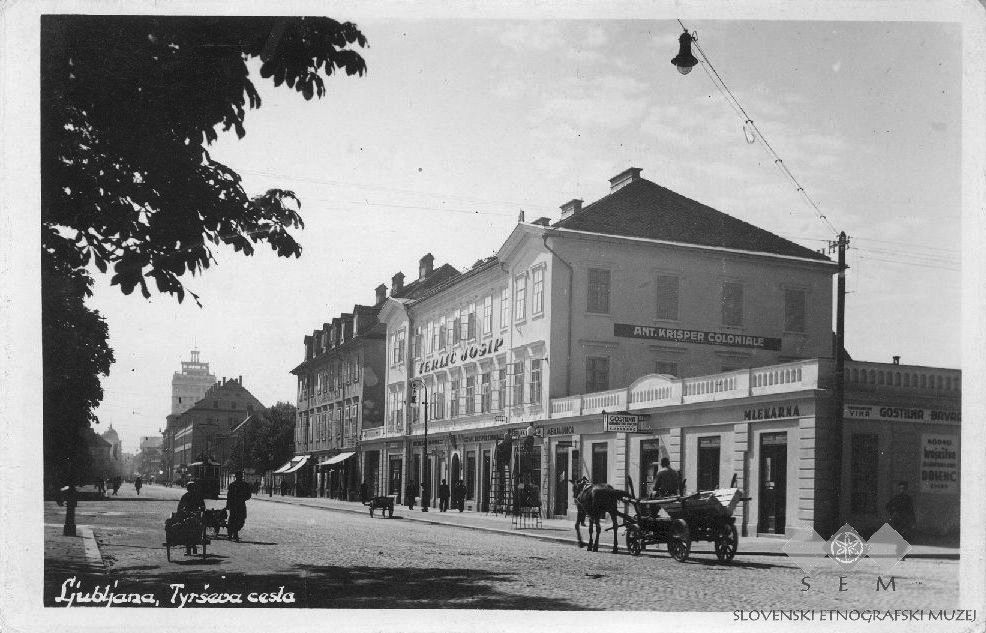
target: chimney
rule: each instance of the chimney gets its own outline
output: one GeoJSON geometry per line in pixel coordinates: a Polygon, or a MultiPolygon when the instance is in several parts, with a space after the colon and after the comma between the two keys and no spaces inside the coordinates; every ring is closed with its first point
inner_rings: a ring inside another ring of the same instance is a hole
{"type": "Polygon", "coordinates": [[[896,355],[892,357],[893,363],[895,365],[899,365],[900,363],[900,358],[902,358],[898,355],[896,355]]]}
{"type": "Polygon", "coordinates": [[[518,223],[524,223],[525,221],[525,213],[523,209],[522,208],[519,212],[518,219],[518,223]]]}
{"type": "Polygon", "coordinates": [[[545,226],[549,225],[551,221],[549,217],[542,216],[532,222],[533,225],[545,226]]]}
{"type": "Polygon", "coordinates": [[[376,301],[375,305],[381,304],[386,298],[388,288],[385,284],[381,284],[375,288],[376,296],[376,301]]]}
{"type": "Polygon", "coordinates": [[[226,377],[222,377],[222,384],[224,387],[227,381],[226,377]]]}
{"type": "Polygon", "coordinates": [[[632,167],[611,178],[609,181],[611,185],[611,193],[612,193],[633,182],[639,180],[642,169],[633,167],[632,167]]]}
{"type": "Polygon", "coordinates": [[[574,199],[560,206],[562,212],[561,216],[563,219],[581,211],[583,201],[580,199],[574,199]]]}
{"type": "Polygon", "coordinates": [[[425,278],[433,272],[433,264],[434,258],[431,253],[428,253],[419,260],[419,279],[425,278]]]}
{"type": "Polygon", "coordinates": [[[237,382],[241,387],[242,385],[242,376],[241,374],[238,378],[237,382]]]}
{"type": "Polygon", "coordinates": [[[400,292],[403,288],[404,277],[403,273],[399,272],[392,277],[392,287],[391,296],[394,296],[395,294],[400,292]]]}

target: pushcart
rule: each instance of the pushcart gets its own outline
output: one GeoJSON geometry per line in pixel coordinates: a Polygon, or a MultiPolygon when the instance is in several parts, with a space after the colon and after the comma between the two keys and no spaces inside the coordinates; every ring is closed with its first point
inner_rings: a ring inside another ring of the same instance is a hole
{"type": "Polygon", "coordinates": [[[201,512],[182,512],[180,513],[173,513],[171,517],[165,521],[165,533],[166,539],[164,545],[166,549],[167,561],[171,561],[170,551],[172,547],[196,547],[201,546],[201,557],[205,559],[207,545],[211,542],[206,533],[206,527],[201,512]]]}

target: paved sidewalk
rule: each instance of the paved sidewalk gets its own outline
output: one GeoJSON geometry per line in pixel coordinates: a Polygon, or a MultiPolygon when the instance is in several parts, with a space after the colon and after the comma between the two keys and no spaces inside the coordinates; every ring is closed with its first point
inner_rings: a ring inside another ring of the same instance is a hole
{"type": "MultiPolygon", "coordinates": [[[[395,507],[394,518],[494,533],[499,533],[572,544],[577,542],[574,530],[574,521],[566,519],[542,519],[542,528],[512,528],[511,517],[477,512],[448,511],[443,513],[432,507],[425,514],[417,504],[413,511],[404,506],[395,507]]],[[[254,495],[253,500],[309,506],[334,511],[369,515],[368,507],[359,502],[351,502],[325,498],[298,497],[275,495],[270,497],[263,493],[254,495]]],[[[739,550],[748,555],[784,555],[782,549],[789,539],[782,537],[746,537],[740,536],[739,550]]],[[[907,558],[927,558],[951,560],[959,560],[959,547],[945,547],[926,545],[914,545],[907,558]]],[[[713,543],[695,542],[692,550],[699,552],[713,550],[713,543]]],[[[612,543],[610,532],[604,531],[600,538],[600,549],[612,543]]],[[[588,538],[587,528],[582,528],[583,540],[588,538]]],[[[608,518],[603,521],[604,530],[610,525],[608,518]]],[[[625,545],[621,534],[620,547],[624,549],[625,545]]],[[[375,511],[375,516],[382,516],[375,511]]]]}

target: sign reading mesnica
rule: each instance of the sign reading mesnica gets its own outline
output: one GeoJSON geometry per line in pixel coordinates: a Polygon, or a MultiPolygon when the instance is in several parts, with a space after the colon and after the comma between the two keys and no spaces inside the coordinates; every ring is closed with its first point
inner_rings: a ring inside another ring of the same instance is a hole
{"type": "Polygon", "coordinates": [[[777,351],[781,349],[781,338],[776,338],[710,331],[706,331],[615,323],[614,328],[614,335],[618,337],[638,338],[686,343],[762,349],[777,351]]]}

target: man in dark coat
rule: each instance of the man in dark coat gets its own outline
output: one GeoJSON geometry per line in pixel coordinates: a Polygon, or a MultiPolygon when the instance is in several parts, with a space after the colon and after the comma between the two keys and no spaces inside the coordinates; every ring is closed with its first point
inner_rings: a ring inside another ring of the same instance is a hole
{"type": "MultiPolygon", "coordinates": [[[[186,486],[187,492],[180,498],[176,513],[185,514],[204,512],[205,508],[204,498],[201,486],[195,481],[189,481],[186,486]]],[[[186,548],[186,555],[190,555],[197,552],[197,547],[189,545],[186,548]]]]}
{"type": "Polygon", "coordinates": [[[915,523],[915,515],[913,501],[908,492],[908,487],[907,482],[898,482],[897,493],[886,505],[886,510],[889,516],[889,524],[905,539],[909,538],[915,523]]]}
{"type": "Polygon", "coordinates": [[[239,542],[239,532],[244,525],[247,514],[246,501],[250,499],[252,495],[250,487],[243,479],[243,471],[237,471],[234,476],[234,480],[229,486],[227,492],[227,508],[229,512],[227,530],[231,540],[239,542]]]}
{"type": "Polygon", "coordinates": [[[442,479],[439,488],[439,504],[440,512],[445,512],[448,510],[450,495],[450,488],[445,479],[442,479]]]}
{"type": "Polygon", "coordinates": [[[669,459],[665,457],[661,459],[660,463],[661,467],[655,478],[653,490],[656,498],[679,496],[680,492],[680,478],[677,472],[671,468],[669,459]]]}
{"type": "Polygon", "coordinates": [[[453,509],[457,509],[462,513],[464,510],[464,504],[466,493],[466,488],[462,478],[453,484],[452,495],[452,503],[453,509]]]}
{"type": "Polygon", "coordinates": [[[413,510],[416,501],[418,484],[412,481],[408,483],[405,493],[405,501],[409,510],[413,510]]]}
{"type": "Polygon", "coordinates": [[[140,476],[137,476],[134,481],[134,485],[136,492],[137,496],[138,494],[139,496],[142,485],[142,480],[140,476]]]}

